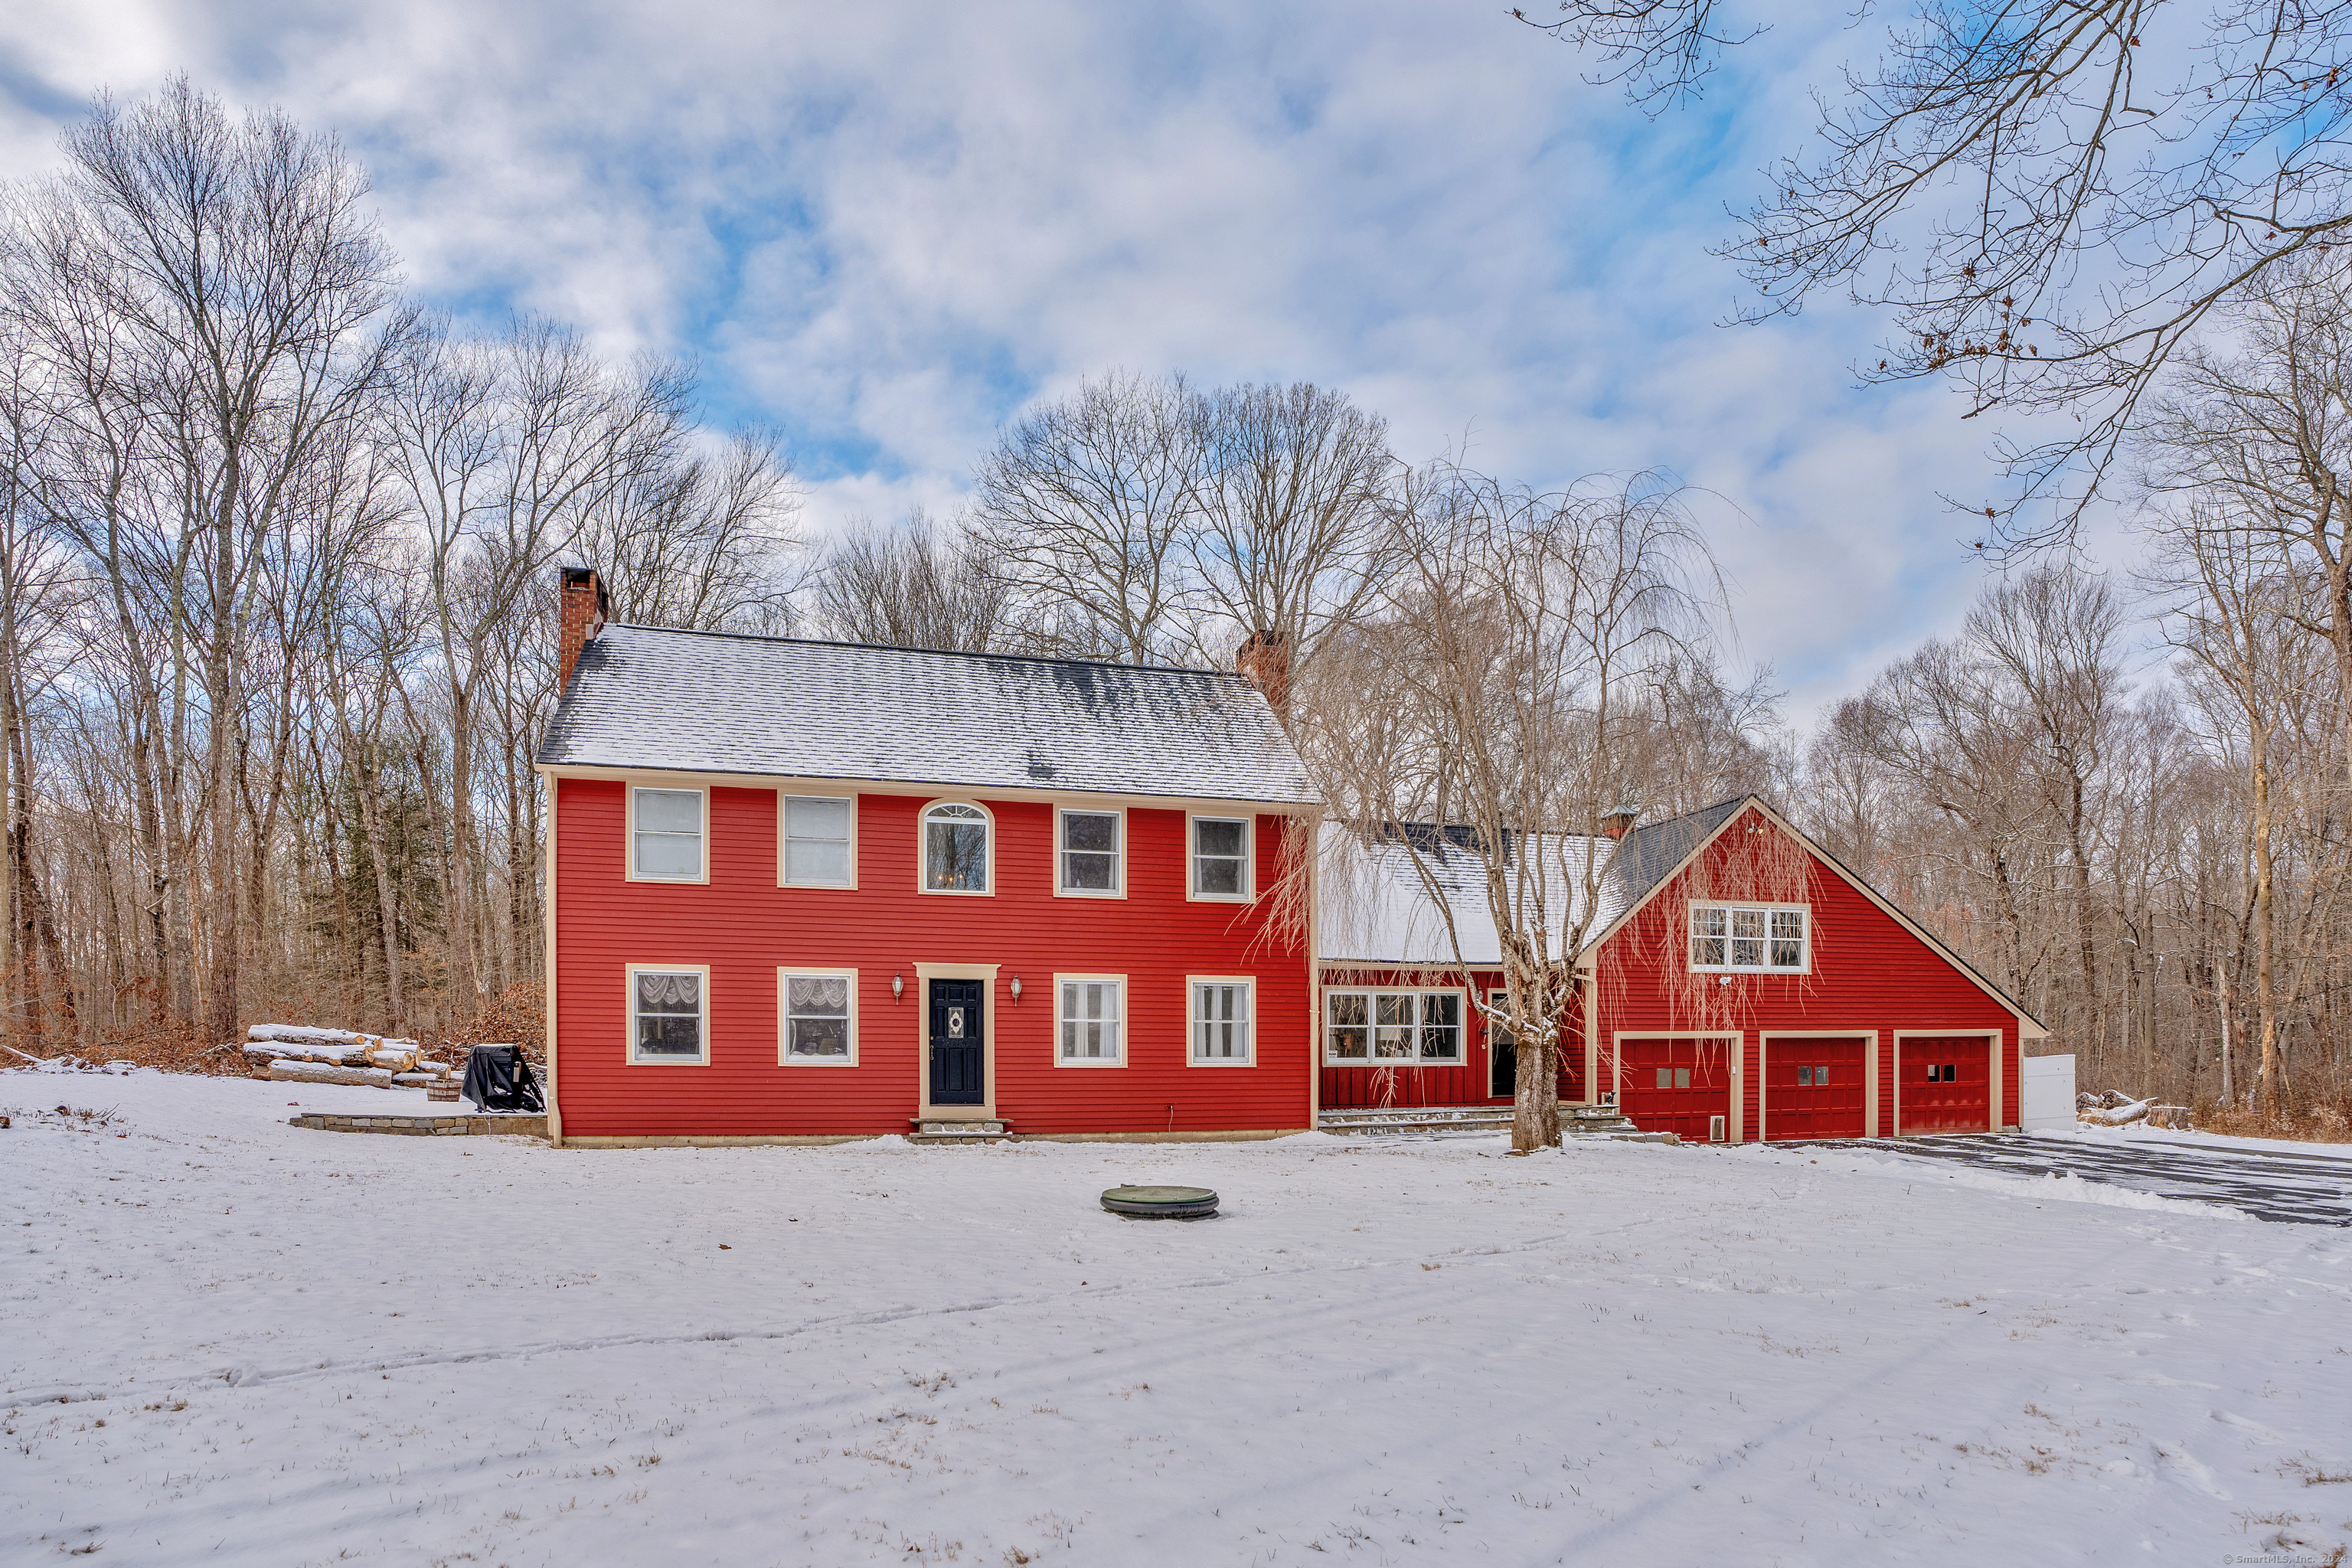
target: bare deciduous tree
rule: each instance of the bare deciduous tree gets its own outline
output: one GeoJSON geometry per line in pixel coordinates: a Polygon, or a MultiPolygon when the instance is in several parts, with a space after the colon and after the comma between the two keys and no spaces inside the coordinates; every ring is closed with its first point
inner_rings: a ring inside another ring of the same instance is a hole
{"type": "Polygon", "coordinates": [[[1243,384],[1200,395],[1190,405],[1193,430],[1184,447],[1193,465],[1186,477],[1190,516],[1181,536],[1212,637],[1194,637],[1207,663],[1223,662],[1242,637],[1263,632],[1285,648],[1295,666],[1314,658],[1324,632],[1356,619],[1377,588],[1383,563],[1383,521],[1392,468],[1384,420],[1362,411],[1343,395],[1306,383],[1285,387],[1243,384]]]}
{"type": "Polygon", "coordinates": [[[828,634],[848,641],[911,647],[977,652],[1013,651],[1028,642],[1012,620],[1012,588],[993,568],[983,540],[959,525],[940,526],[917,508],[900,529],[882,529],[865,520],[855,523],[834,542],[824,560],[814,588],[817,609],[828,634]]]}
{"type": "MultiPolygon", "coordinates": [[[[2231,0],[2200,10],[2160,0],[2033,0],[1979,7],[1926,0],[1894,20],[1877,59],[1823,94],[1813,151],[1772,168],[1769,193],[1747,214],[1748,237],[1727,247],[1757,289],[1756,315],[1780,314],[1833,292],[1886,310],[1895,325],[1867,380],[1951,376],[1969,391],[1972,415],[1999,408],[2080,417],[2067,436],[2002,449],[2023,493],[1984,511],[1995,538],[2026,548],[2066,539],[2168,366],[2235,291],[2302,255],[2321,253],[2352,235],[2351,15],[2340,6],[2231,0]],[[2022,505],[2073,471],[2083,480],[2050,522],[2022,505]]],[[[1754,35],[1716,0],[1560,0],[1557,19],[1521,18],[1599,56],[1606,74],[1653,103],[1691,96],[1723,48],[1754,35]]]]}
{"type": "Polygon", "coordinates": [[[1683,493],[1648,476],[1537,494],[1448,464],[1412,476],[1391,518],[1390,568],[1361,622],[1336,632],[1299,695],[1301,744],[1336,816],[1362,837],[1401,846],[1442,920],[1458,970],[1471,968],[1435,858],[1442,839],[1475,858],[1507,984],[1503,1008],[1479,1004],[1517,1042],[1514,1146],[1526,1151],[1558,1142],[1558,1058],[1563,1024],[1591,977],[1576,968],[1596,912],[1609,849],[1601,818],[1643,791],[1632,738],[1647,678],[1690,649],[1722,607],[1719,580],[1683,493]]]}
{"type": "Polygon", "coordinates": [[[1117,372],[1084,382],[1074,397],[1041,405],[1009,426],[980,468],[971,510],[994,571],[1008,586],[1018,615],[1074,654],[1145,663],[1164,658],[1176,637],[1184,589],[1176,545],[1192,512],[1196,431],[1182,383],[1117,372]]]}

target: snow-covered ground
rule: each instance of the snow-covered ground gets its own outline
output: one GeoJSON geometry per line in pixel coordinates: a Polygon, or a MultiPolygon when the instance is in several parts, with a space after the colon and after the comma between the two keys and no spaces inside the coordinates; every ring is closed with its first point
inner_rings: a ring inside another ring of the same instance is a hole
{"type": "Polygon", "coordinates": [[[422,1096],[246,1081],[0,1072],[9,1234],[0,1354],[0,1562],[34,1563],[91,1548],[98,1563],[606,1564],[1659,1563],[1802,1563],[2320,1561],[2352,1534],[2352,1231],[2276,1224],[2121,1189],[1833,1152],[1599,1145],[1513,1160],[1497,1141],[1358,1142],[1317,1136],[1260,1145],[558,1151],[518,1139],[387,1139],[289,1128],[291,1107],[379,1109],[422,1096]],[[1095,1196],[1118,1181],[1199,1182],[1224,1194],[1224,1216],[1195,1225],[1118,1220],[1095,1196]],[[28,1111],[58,1104],[120,1111],[109,1126],[28,1111]]]}

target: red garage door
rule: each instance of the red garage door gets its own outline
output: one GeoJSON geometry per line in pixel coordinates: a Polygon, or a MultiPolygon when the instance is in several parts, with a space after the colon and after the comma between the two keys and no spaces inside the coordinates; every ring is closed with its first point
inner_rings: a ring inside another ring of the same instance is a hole
{"type": "Polygon", "coordinates": [[[1990,1131],[1990,1043],[1983,1037],[1926,1037],[1906,1036],[1899,1042],[1897,1101],[1900,1134],[1990,1131]]]}
{"type": "Polygon", "coordinates": [[[1709,1141],[1712,1119],[1730,1113],[1730,1040],[1684,1037],[1621,1040],[1621,1111],[1642,1131],[1672,1132],[1690,1142],[1709,1141]]]}
{"type": "Polygon", "coordinates": [[[1866,1038],[1768,1038],[1764,1044],[1763,1135],[1769,1140],[1861,1137],[1864,1135],[1864,1061],[1866,1038]]]}

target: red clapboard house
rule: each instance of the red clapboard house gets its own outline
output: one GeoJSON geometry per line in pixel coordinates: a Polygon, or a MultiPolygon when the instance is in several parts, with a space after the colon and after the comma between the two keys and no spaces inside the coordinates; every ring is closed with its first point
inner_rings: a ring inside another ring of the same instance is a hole
{"type": "Polygon", "coordinates": [[[1318,812],[1300,762],[1259,689],[1238,675],[605,626],[594,574],[576,568],[562,582],[564,691],[537,762],[546,782],[550,1131],[559,1143],[817,1141],[935,1128],[1030,1136],[1264,1136],[1311,1127],[1318,1008],[1303,921],[1276,914],[1289,820],[1318,812]]]}
{"type": "MultiPolygon", "coordinates": [[[[562,590],[563,695],[537,761],[546,783],[550,1131],[558,1142],[813,1142],[887,1133],[1150,1139],[1263,1137],[1406,1109],[1507,1105],[1513,1066],[1477,1004],[1503,983],[1478,861],[1462,830],[1414,828],[1460,933],[1465,966],[1398,836],[1367,846],[1329,823],[1264,693],[1244,675],[606,626],[594,574],[570,570],[562,590]]],[[[1723,1142],[1990,1130],[2017,1123],[2020,1043],[2043,1033],[2016,1005],[1756,797],[1642,826],[1621,816],[1610,838],[1542,841],[1548,863],[1589,851],[1601,875],[1559,1082],[1566,1102],[1617,1106],[1642,1129],[1723,1142]]],[[[1277,649],[1254,648],[1269,685],[1282,680],[1277,649]]]]}
{"type": "MultiPolygon", "coordinates": [[[[1546,839],[1538,848],[1551,910],[1573,911],[1588,850],[1599,871],[1596,910],[1577,963],[1581,1003],[1565,1022],[1559,1090],[1564,1103],[1615,1104],[1639,1129],[1716,1142],[1992,1131],[2018,1124],[2020,1047],[2046,1032],[2012,1000],[1763,802],[1748,795],[1643,827],[1621,815],[1607,839],[1546,839]]],[[[1334,824],[1322,829],[1318,966],[1323,1026],[1318,1100],[1331,1110],[1507,1106],[1514,1073],[1508,1042],[1495,1039],[1471,1002],[1501,987],[1500,947],[1486,909],[1483,865],[1460,829],[1409,828],[1452,913],[1462,963],[1439,907],[1396,836],[1365,848],[1334,824]]]]}

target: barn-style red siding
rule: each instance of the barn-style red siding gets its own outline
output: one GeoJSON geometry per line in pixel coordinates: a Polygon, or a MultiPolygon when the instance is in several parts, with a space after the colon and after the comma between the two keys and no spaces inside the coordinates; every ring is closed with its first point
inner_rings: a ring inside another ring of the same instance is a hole
{"type": "MultiPolygon", "coordinates": [[[[863,794],[856,804],[857,889],[824,890],[777,887],[778,794],[772,788],[710,789],[707,886],[626,881],[623,784],[565,778],[555,782],[557,1093],[566,1138],[864,1134],[906,1131],[919,1106],[927,1055],[917,963],[997,964],[993,1105],[1015,1133],[1225,1131],[1308,1126],[1313,1001],[1305,950],[1269,927],[1269,900],[1247,906],[1186,900],[1185,813],[1177,809],[1129,808],[1125,900],[1054,897],[1052,806],[977,797],[995,816],[994,895],[983,898],[918,893],[917,821],[923,797],[863,794]],[[709,964],[710,1066],[632,1065],[626,1060],[626,964],[709,964]],[[776,969],[801,965],[859,970],[856,1067],[779,1066],[776,969]],[[1123,973],[1129,977],[1127,1066],[1109,1069],[1054,1065],[1055,973],[1123,973]],[[1255,1065],[1244,1068],[1189,1066],[1186,975],[1248,975],[1256,978],[1255,1065]],[[892,1002],[892,974],[905,976],[906,1000],[892,1002]],[[1008,990],[1016,973],[1024,984],[1017,1006],[1008,990]]],[[[1258,887],[1271,886],[1281,855],[1281,817],[1258,817],[1258,887]]]]}
{"type": "MultiPolygon", "coordinates": [[[[1736,975],[1709,1019],[1698,1020],[1675,1003],[1674,987],[1685,978],[1690,870],[1669,881],[1606,946],[1601,963],[1601,1086],[1610,1083],[1610,1043],[1616,1031],[1739,1028],[1745,1047],[1743,1137],[1757,1137],[1759,1045],[1768,1030],[1875,1033],[1881,1045],[1880,1134],[1891,1132],[1885,1063],[1894,1031],[1998,1030],[2004,1064],[2000,1126],[2017,1123],[2018,1017],[1929,945],[1915,936],[1824,863],[1809,856],[1812,950],[1810,975],[1736,975]]],[[[1780,831],[1752,807],[1708,847],[1705,885],[1711,899],[1741,897],[1727,881],[1737,839],[1752,823],[1780,831]]],[[[1775,1040],[1774,1054],[1786,1054],[1787,1042],[1775,1040]]],[[[1767,1117],[1766,1135],[1782,1136],[1767,1117]]]]}
{"type": "MultiPolygon", "coordinates": [[[[1998,1030],[2003,1055],[2001,1126],[2018,1122],[2018,1022],[2016,1016],[1936,950],[1906,929],[1826,864],[1809,856],[1812,950],[1810,975],[1737,974],[1696,1016],[1685,996],[1687,910],[1694,874],[1688,869],[1662,888],[1605,946],[1600,966],[1598,1092],[1621,1085],[1613,1043],[1619,1035],[1689,1037],[1703,1031],[1739,1031],[1742,1104],[1718,1108],[1732,1118],[1726,1133],[1738,1142],[1758,1138],[1759,1109],[1765,1109],[1763,1036],[1774,1033],[1773,1058],[1794,1062],[1801,1045],[1780,1031],[1847,1037],[1834,1059],[1860,1070],[1865,1053],[1853,1050],[1853,1037],[1874,1034],[1879,1048],[1877,1132],[1895,1131],[1894,1031],[1998,1030]]],[[[1483,1027],[1464,1068],[1400,1068],[1386,1075],[1372,1068],[1321,1066],[1321,1104],[1335,1107],[1490,1104],[1483,1027]]],[[[1708,899],[1746,897],[1727,870],[1750,824],[1780,831],[1751,807],[1708,847],[1704,864],[1708,899]]],[[[1565,1026],[1560,1093],[1566,1101],[1585,1099],[1581,1009],[1572,1009],[1565,1026]]],[[[1349,971],[1350,984],[1404,984],[1427,973],[1349,971]]],[[[1819,1120],[1811,1114],[1764,1128],[1769,1137],[1801,1136],[1819,1120]]],[[[1672,1129],[1683,1131],[1693,1109],[1676,1099],[1672,1129]]],[[[1727,1050],[1728,1039],[1708,1041],[1708,1050],[1727,1050]]],[[[1643,1110],[1629,1100],[1627,1108],[1639,1126],[1643,1110]]]]}
{"type": "MultiPolygon", "coordinates": [[[[1382,1063],[1361,1065],[1331,1062],[1321,1039],[1318,1041],[1320,1107],[1334,1110],[1495,1105],[1507,1104],[1512,1096],[1490,1094],[1492,1066],[1487,1022],[1471,1008],[1465,1030],[1465,1061],[1458,1066],[1382,1063]]],[[[1324,989],[1465,989],[1458,978],[1430,979],[1430,971],[1325,966],[1324,989]]],[[[1582,1099],[1583,1045],[1580,1016],[1574,1011],[1563,1022],[1558,1091],[1565,1101],[1582,1099]]],[[[1502,988],[1506,983],[1500,971],[1477,971],[1472,975],[1473,996],[1502,988]]]]}

